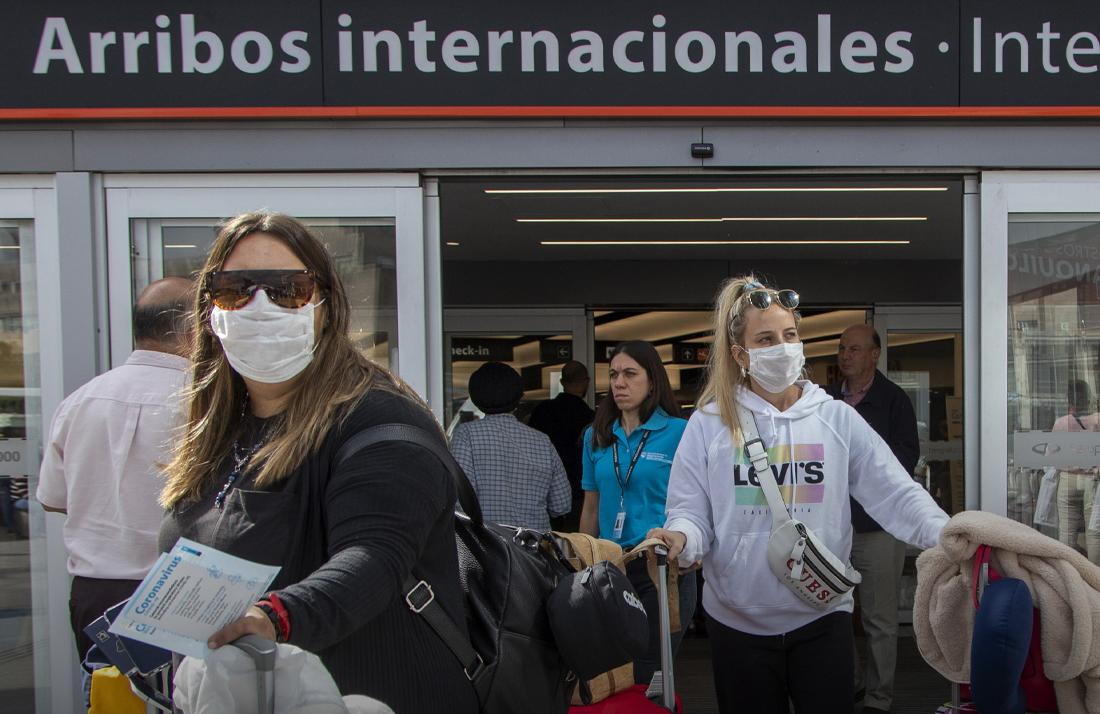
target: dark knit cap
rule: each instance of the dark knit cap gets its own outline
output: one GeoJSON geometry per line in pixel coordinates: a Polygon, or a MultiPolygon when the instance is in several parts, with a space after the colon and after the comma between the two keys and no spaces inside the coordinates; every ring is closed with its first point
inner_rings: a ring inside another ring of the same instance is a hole
{"type": "Polygon", "coordinates": [[[486,414],[495,414],[511,412],[517,407],[523,395],[522,379],[518,372],[506,364],[498,362],[487,362],[477,369],[469,378],[469,390],[471,398],[477,408],[486,414]]]}

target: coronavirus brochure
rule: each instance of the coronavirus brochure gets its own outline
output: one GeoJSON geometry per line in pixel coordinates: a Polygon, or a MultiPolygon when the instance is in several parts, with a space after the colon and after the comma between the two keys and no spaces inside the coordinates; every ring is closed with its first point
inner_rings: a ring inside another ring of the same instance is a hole
{"type": "Polygon", "coordinates": [[[279,570],[279,566],[268,566],[238,558],[182,537],[171,550],[161,556],[109,629],[111,633],[143,642],[188,656],[204,659],[210,651],[207,645],[208,638],[227,624],[238,618],[264,594],[279,570]]]}

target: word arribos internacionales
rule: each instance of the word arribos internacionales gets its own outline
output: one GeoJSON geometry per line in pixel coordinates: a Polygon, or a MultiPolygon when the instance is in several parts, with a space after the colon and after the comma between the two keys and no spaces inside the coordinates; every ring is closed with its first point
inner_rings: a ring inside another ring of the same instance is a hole
{"type": "MultiPolygon", "coordinates": [[[[840,69],[854,73],[905,73],[914,66],[913,33],[902,29],[880,36],[858,29],[845,32],[833,27],[831,14],[817,14],[815,34],[788,30],[768,34],[751,30],[666,32],[667,17],[653,14],[646,29],[628,29],[617,34],[580,29],[567,33],[548,30],[438,30],[419,19],[403,35],[392,29],[353,29],[354,18],[345,12],[337,16],[335,65],[339,72],[435,72],[445,70],[458,73],[510,71],[596,73],[612,71],[635,74],[681,71],[695,74],[719,69],[728,72],[825,73],[840,69]]],[[[290,74],[305,72],[314,59],[313,43],[324,44],[304,30],[292,29],[275,38],[247,28],[232,35],[196,26],[195,15],[184,13],[174,19],[162,13],[154,18],[155,29],[105,30],[73,35],[65,17],[46,17],[40,36],[32,72],[41,75],[58,69],[73,74],[155,71],[159,73],[210,74],[228,66],[252,75],[273,69],[290,74]]],[[[1039,51],[1038,63],[1046,73],[1058,72],[1054,51],[1065,56],[1065,66],[1076,73],[1096,73],[1097,65],[1088,58],[1100,55],[1100,40],[1091,32],[1076,32],[1058,46],[1061,36],[1047,21],[1033,38],[1020,32],[982,33],[982,17],[971,18],[973,72],[983,72],[982,54],[991,56],[994,72],[1004,72],[1006,66],[1027,73],[1032,47],[1039,51]]],[[[948,43],[940,42],[939,52],[950,52],[948,43]]]]}
{"type": "MultiPolygon", "coordinates": [[[[813,46],[803,33],[791,30],[767,34],[749,30],[725,32],[719,37],[696,29],[669,38],[664,15],[653,15],[649,31],[631,29],[609,37],[593,30],[579,29],[565,36],[550,30],[488,30],[480,36],[468,30],[435,31],[426,20],[416,20],[404,37],[389,28],[352,31],[353,18],[344,12],[337,17],[337,65],[339,72],[401,72],[411,68],[423,73],[435,73],[440,65],[455,73],[499,72],[519,66],[521,72],[560,72],[564,66],[574,73],[603,72],[613,68],[625,73],[664,72],[677,68],[689,73],[707,72],[721,60],[726,72],[764,72],[766,54],[772,69],[779,73],[810,72],[810,47],[815,47],[814,72],[832,72],[833,47],[831,14],[819,14],[813,46]]],[[[309,32],[295,28],[275,38],[255,30],[244,30],[230,37],[197,25],[194,14],[183,13],[175,24],[167,14],[154,17],[155,30],[88,32],[86,37],[74,36],[65,17],[46,17],[37,48],[33,73],[46,74],[62,64],[69,74],[139,73],[155,66],[156,73],[211,74],[226,66],[227,47],[230,64],[242,73],[255,74],[270,70],[276,62],[280,73],[306,72],[312,62],[309,32]]],[[[842,35],[837,51],[841,67],[856,74],[879,70],[900,74],[913,68],[912,32],[901,30],[889,33],[881,42],[869,31],[855,30],[842,35]]]]}

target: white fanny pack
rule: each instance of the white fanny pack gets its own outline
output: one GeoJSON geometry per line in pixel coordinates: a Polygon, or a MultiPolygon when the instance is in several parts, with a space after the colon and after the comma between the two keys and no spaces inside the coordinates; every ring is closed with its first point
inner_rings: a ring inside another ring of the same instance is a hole
{"type": "Polygon", "coordinates": [[[817,609],[825,610],[833,600],[845,594],[862,581],[860,573],[836,556],[800,521],[791,517],[783,500],[769,462],[766,446],[759,436],[754,414],[743,406],[737,405],[746,450],[772,515],[772,530],[768,543],[768,562],[773,574],[801,599],[817,609]]]}

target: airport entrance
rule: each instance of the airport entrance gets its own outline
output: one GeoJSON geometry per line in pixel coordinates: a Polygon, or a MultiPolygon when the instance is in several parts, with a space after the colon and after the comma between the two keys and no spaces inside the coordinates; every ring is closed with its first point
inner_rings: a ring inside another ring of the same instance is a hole
{"type": "MultiPolygon", "coordinates": [[[[696,407],[712,342],[711,304],[725,278],[752,271],[777,288],[794,288],[802,295],[800,334],[804,342],[809,379],[823,386],[838,381],[837,352],[841,331],[853,324],[872,324],[883,342],[878,368],[909,395],[917,417],[921,456],[913,475],[948,513],[960,512],[976,494],[976,475],[963,473],[963,182],[961,177],[923,176],[825,177],[488,177],[439,179],[444,352],[442,364],[446,426],[479,417],[466,391],[470,373],[487,361],[507,362],[523,376],[524,398],[516,415],[522,420],[538,403],[557,396],[562,366],[569,360],[583,361],[592,377],[587,400],[594,408],[609,390],[608,354],[621,340],[645,340],[655,345],[685,417],[696,407]]],[[[948,684],[923,664],[910,633],[917,550],[909,549],[899,592],[899,659],[894,711],[932,711],[948,697],[948,684]]],[[[680,654],[680,690],[690,711],[716,711],[704,621],[697,618],[680,654]]]]}

